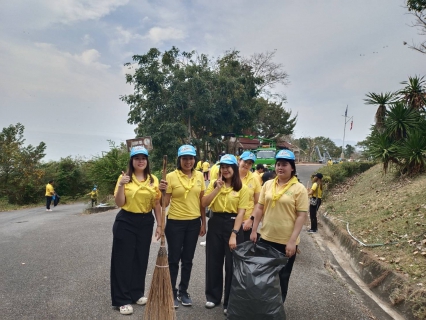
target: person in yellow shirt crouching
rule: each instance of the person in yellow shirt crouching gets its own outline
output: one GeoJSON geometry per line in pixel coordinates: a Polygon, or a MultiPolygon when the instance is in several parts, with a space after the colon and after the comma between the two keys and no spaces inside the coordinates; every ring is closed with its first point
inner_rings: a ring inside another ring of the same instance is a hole
{"type": "Polygon", "coordinates": [[[239,175],[238,163],[234,155],[226,154],[220,158],[220,175],[217,180],[211,181],[202,200],[202,205],[210,207],[213,212],[213,217],[209,219],[206,240],[206,286],[205,292],[207,301],[205,305],[206,308],[213,308],[221,303],[223,288],[223,269],[225,269],[225,289],[223,307],[226,315],[233,271],[233,260],[231,250],[234,250],[237,244],[243,242],[243,234],[239,231],[241,227],[245,211],[249,205],[249,195],[248,188],[242,182],[239,175]],[[225,261],[225,268],[223,265],[225,261]]]}
{"type": "Polygon", "coordinates": [[[153,231],[154,221],[152,210],[154,210],[157,223],[157,228],[155,233],[156,239],[160,238],[162,225],[160,200],[161,194],[158,188],[158,178],[151,174],[148,157],[148,150],[141,146],[136,146],[131,149],[127,172],[122,172],[117,182],[114,193],[116,206],[122,207],[116,217],[113,227],[113,239],[110,276],[112,305],[119,308],[120,314],[133,314],[132,302],[143,306],[147,303],[147,299],[144,295],[145,291],[145,280],[153,231]]]}
{"type": "Polygon", "coordinates": [[[289,281],[296,255],[297,247],[300,241],[300,233],[307,216],[309,205],[308,194],[306,188],[300,183],[295,175],[296,171],[295,158],[294,153],[289,150],[280,150],[276,156],[275,170],[277,175],[273,180],[266,181],[261,190],[258,203],[253,212],[254,221],[251,236],[253,242],[257,242],[257,231],[259,223],[262,219],[262,226],[259,231],[260,235],[259,241],[268,244],[284,254],[289,258],[288,262],[279,273],[283,304],[285,302],[288,289],[289,281]]]}
{"type": "Polygon", "coordinates": [[[160,190],[166,190],[165,201],[165,206],[171,205],[168,212],[165,234],[167,239],[168,247],[168,259],[170,274],[174,297],[174,307],[179,308],[179,300],[183,306],[192,306],[192,300],[188,292],[190,278],[196,246],[199,236],[204,236],[206,232],[206,222],[205,209],[201,204],[201,200],[204,194],[205,184],[202,173],[194,169],[196,158],[196,151],[194,147],[190,145],[182,145],[178,150],[177,170],[167,174],[166,181],[161,179],[160,190]],[[178,289],[176,285],[179,269],[179,262],[181,265],[181,278],[178,289]]]}

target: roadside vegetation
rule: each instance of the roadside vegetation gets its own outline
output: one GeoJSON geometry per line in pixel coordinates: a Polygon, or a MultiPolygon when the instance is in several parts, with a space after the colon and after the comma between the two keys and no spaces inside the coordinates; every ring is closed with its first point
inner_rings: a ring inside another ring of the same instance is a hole
{"type": "MultiPolygon", "coordinates": [[[[408,301],[413,303],[413,314],[420,319],[426,319],[426,195],[425,191],[426,179],[426,173],[413,177],[401,176],[399,170],[390,167],[385,175],[381,164],[377,164],[363,173],[350,176],[343,182],[326,191],[322,212],[326,212],[342,230],[347,230],[345,221],[349,223],[349,229],[353,236],[366,245],[378,244],[374,247],[364,247],[360,245],[360,249],[368,254],[388,269],[398,273],[407,281],[391,294],[391,303],[396,304],[408,301]]],[[[324,167],[323,174],[329,174],[334,170],[341,171],[341,164],[330,167],[324,167]]]]}

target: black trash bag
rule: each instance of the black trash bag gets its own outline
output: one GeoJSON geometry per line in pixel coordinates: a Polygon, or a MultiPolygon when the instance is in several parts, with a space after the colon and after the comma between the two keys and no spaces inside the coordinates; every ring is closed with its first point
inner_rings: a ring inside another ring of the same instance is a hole
{"type": "Polygon", "coordinates": [[[55,208],[58,204],[60,200],[60,196],[56,194],[54,198],[54,202],[53,200],[54,204],[54,206],[55,208]]]}
{"type": "Polygon", "coordinates": [[[282,298],[279,277],[279,271],[287,264],[288,259],[285,255],[266,243],[258,242],[254,245],[252,241],[248,241],[239,244],[233,252],[233,275],[227,311],[227,319],[232,320],[281,320],[285,319],[285,313],[282,298]]]}

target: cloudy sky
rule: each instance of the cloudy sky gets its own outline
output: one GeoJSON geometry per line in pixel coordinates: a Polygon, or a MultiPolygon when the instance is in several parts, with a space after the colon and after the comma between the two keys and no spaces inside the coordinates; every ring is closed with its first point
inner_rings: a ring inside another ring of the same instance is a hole
{"type": "Polygon", "coordinates": [[[184,51],[194,50],[216,57],[231,49],[239,50],[243,56],[276,50],[275,62],[281,63],[290,76],[290,86],[274,88],[276,92],[284,93],[289,100],[285,107],[298,115],[295,136],[324,136],[333,139],[343,139],[344,115],[347,104],[354,122],[353,129],[346,131],[346,141],[356,142],[365,139],[374,120],[375,107],[364,104],[365,93],[392,91],[401,88],[400,82],[414,75],[425,75],[426,56],[409,49],[403,42],[419,42],[422,38],[410,24],[413,20],[404,7],[404,0],[315,0],[237,1],[222,0],[210,1],[77,0],[15,0],[1,1],[0,20],[0,129],[19,122],[25,126],[25,137],[28,143],[37,144],[43,140],[47,145],[45,161],[72,155],[90,158],[108,150],[108,139],[118,143],[134,137],[134,127],[127,123],[128,106],[119,100],[119,96],[131,93],[133,88],[126,84],[124,63],[131,62],[132,55],[145,53],[154,46],[163,51],[175,46],[184,51]]]}

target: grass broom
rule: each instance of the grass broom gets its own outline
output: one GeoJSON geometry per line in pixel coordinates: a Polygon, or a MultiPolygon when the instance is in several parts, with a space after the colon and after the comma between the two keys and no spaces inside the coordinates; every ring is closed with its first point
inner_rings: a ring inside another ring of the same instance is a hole
{"type": "MultiPolygon", "coordinates": [[[[165,224],[165,191],[162,191],[161,234],[161,242],[152,279],[150,290],[147,303],[145,307],[144,320],[176,320],[176,315],[174,307],[174,299],[170,275],[167,250],[165,244],[165,236],[164,232],[165,224]]],[[[162,176],[163,180],[166,180],[167,166],[167,155],[164,155],[163,160],[163,169],[162,176]]]]}

